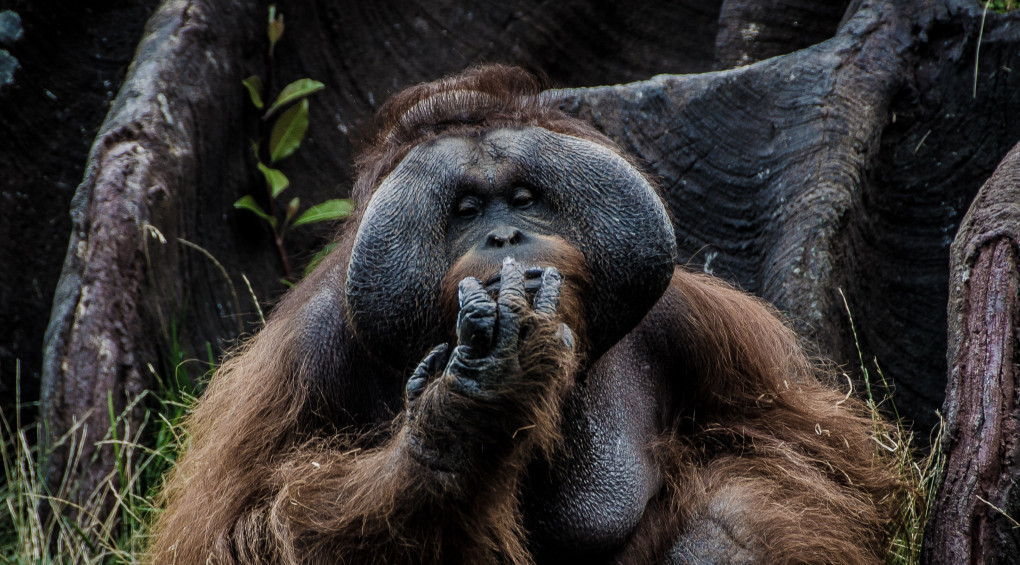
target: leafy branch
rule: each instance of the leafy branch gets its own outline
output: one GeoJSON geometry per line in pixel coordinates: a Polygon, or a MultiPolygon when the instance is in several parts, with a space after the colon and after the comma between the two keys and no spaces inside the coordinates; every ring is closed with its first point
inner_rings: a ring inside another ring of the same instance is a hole
{"type": "Polygon", "coordinates": [[[349,199],[331,199],[309,207],[299,214],[301,202],[299,197],[292,197],[284,207],[276,202],[289,187],[290,182],[286,175],[276,167],[279,162],[292,155],[300,146],[307,132],[309,121],[309,96],[324,89],[323,83],[307,78],[298,79],[285,86],[267,108],[264,95],[274,91],[275,47],[281,38],[285,29],[283,15],[278,13],[275,5],[270,5],[267,30],[269,41],[267,56],[267,78],[265,82],[256,74],[242,81],[254,106],[261,111],[258,140],[252,143],[258,169],[263,176],[268,202],[268,210],[264,209],[251,194],[243,196],[234,203],[235,208],[250,211],[266,222],[273,232],[275,246],[283,268],[285,281],[289,283],[294,279],[284,242],[288,229],[303,225],[340,219],[350,216],[353,206],[349,199]]]}

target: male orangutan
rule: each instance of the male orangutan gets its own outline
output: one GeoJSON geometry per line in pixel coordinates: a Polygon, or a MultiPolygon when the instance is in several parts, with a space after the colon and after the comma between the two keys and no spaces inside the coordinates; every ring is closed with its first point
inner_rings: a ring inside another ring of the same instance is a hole
{"type": "Polygon", "coordinates": [[[154,563],[350,563],[881,563],[900,487],[870,438],[875,426],[857,401],[823,385],[792,334],[766,304],[707,276],[676,267],[676,244],[669,216],[655,188],[607,137],[551,106],[530,74],[515,68],[487,66],[400,92],[383,107],[375,143],[361,156],[354,193],[358,212],[341,233],[337,250],[282,301],[263,330],[218,371],[188,424],[191,444],[168,483],[149,556],[154,563]]]}

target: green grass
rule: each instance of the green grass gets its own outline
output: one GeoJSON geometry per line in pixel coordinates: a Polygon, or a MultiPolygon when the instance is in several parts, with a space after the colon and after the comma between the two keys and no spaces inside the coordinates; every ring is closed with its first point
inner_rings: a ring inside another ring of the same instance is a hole
{"type": "MultiPolygon", "coordinates": [[[[0,565],[101,564],[139,564],[147,541],[147,529],[155,517],[154,497],[185,440],[180,424],[196,400],[196,396],[215,367],[215,355],[210,344],[206,342],[206,364],[184,351],[180,339],[180,313],[164,316],[161,311],[163,358],[159,370],[151,364],[142,369],[153,377],[154,387],[134,400],[118,414],[110,401],[107,416],[114,425],[101,443],[111,446],[115,456],[115,470],[92,492],[82,492],[69,471],[80,467],[84,426],[78,425],[54,443],[69,452],[67,469],[59,486],[47,485],[45,466],[47,455],[34,438],[43,437],[44,422],[26,423],[21,420],[21,397],[18,391],[14,415],[0,414],[0,462],[4,475],[0,482],[0,565]],[[131,429],[126,415],[137,408],[143,415],[137,429],[131,429]]],[[[226,270],[206,250],[182,239],[183,244],[204,254],[226,277],[226,270]]],[[[148,234],[161,244],[167,243],[162,233],[147,224],[148,234]]],[[[232,283],[230,287],[236,310],[241,310],[232,283]]],[[[16,368],[16,381],[20,384],[20,368],[16,368]]]]}
{"type": "MultiPolygon", "coordinates": [[[[176,385],[180,376],[175,368],[172,383],[158,382],[158,393],[148,392],[137,398],[119,414],[110,413],[111,421],[119,424],[124,436],[111,432],[101,442],[113,446],[116,460],[114,475],[92,492],[80,493],[72,477],[66,474],[60,484],[51,490],[44,479],[46,455],[33,439],[43,434],[41,423],[26,424],[21,421],[20,391],[13,420],[0,413],[0,460],[4,475],[0,491],[0,563],[34,565],[65,564],[138,564],[146,541],[146,528],[154,516],[153,495],[166,471],[170,469],[183,439],[179,431],[179,421],[195,400],[187,391],[176,385]],[[127,428],[125,415],[137,406],[142,408],[144,416],[138,429],[127,428]]],[[[81,461],[84,426],[75,427],[55,443],[69,448],[69,469],[81,461]]]]}
{"type": "Polygon", "coordinates": [[[944,461],[941,445],[944,422],[940,414],[939,425],[930,441],[932,449],[919,449],[913,432],[903,422],[892,399],[889,385],[877,364],[875,368],[886,393],[881,401],[877,401],[871,386],[869,370],[862,363],[861,367],[867,390],[866,401],[876,423],[882,419],[892,422],[892,428],[883,429],[875,434],[876,444],[883,455],[892,458],[906,488],[887,560],[888,565],[914,565],[920,563],[925,524],[937,491],[944,461]],[[884,416],[891,414],[892,418],[884,416]]]}
{"type": "Polygon", "coordinates": [[[930,448],[919,448],[914,433],[903,421],[892,398],[892,388],[874,359],[873,365],[881,383],[873,383],[871,374],[864,360],[852,315],[845,296],[840,290],[854,339],[865,392],[864,398],[875,424],[874,438],[880,455],[891,458],[899,472],[905,490],[887,559],[887,565],[915,565],[920,563],[923,543],[924,527],[938,488],[942,470],[945,462],[941,447],[944,421],[939,413],[939,424],[930,438],[930,448]],[[890,422],[892,427],[885,426],[880,422],[890,422]],[[880,396],[877,390],[880,386],[883,392],[880,396]]]}

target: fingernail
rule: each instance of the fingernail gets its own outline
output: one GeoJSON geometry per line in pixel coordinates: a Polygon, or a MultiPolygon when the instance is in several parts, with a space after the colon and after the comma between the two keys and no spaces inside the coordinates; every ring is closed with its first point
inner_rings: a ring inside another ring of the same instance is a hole
{"type": "Polygon", "coordinates": [[[555,267],[549,267],[544,270],[543,275],[543,279],[547,280],[552,279],[556,280],[560,280],[563,278],[555,267]]]}

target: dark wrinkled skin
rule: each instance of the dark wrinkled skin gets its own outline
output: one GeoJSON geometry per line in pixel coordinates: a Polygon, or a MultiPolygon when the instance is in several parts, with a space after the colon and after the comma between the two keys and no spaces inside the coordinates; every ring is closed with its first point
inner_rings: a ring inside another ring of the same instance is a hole
{"type": "MultiPolygon", "coordinates": [[[[543,241],[559,236],[581,251],[591,270],[592,293],[585,298],[592,346],[587,371],[564,399],[563,447],[550,464],[540,460],[533,465],[523,497],[526,526],[535,533],[530,540],[539,561],[554,559],[560,562],[608,557],[626,541],[651,496],[661,488],[661,477],[648,447],[661,417],[656,396],[662,393],[652,374],[632,371],[628,354],[604,354],[629,332],[663,294],[674,269],[675,240],[665,209],[647,181],[621,157],[598,144],[536,128],[492,130],[473,138],[446,137],[416,147],[381,184],[365,213],[347,274],[347,301],[360,341],[381,358],[405,364],[408,350],[421,351],[406,387],[409,413],[433,374],[441,371],[455,379],[452,388],[465,395],[493,395],[494,385],[514,378],[517,328],[513,323],[523,297],[535,292],[535,309],[553,300],[543,292],[556,264],[543,241]],[[509,282],[504,271],[495,301],[495,280],[462,280],[455,345],[446,345],[439,296],[443,275],[460,258],[475,253],[484,262],[499,264],[506,256],[525,266],[528,276],[514,275],[509,282]],[[464,197],[477,197],[482,211],[475,218],[458,217],[457,207],[464,197]],[[513,206],[514,191],[523,186],[534,192],[534,202],[524,210],[513,206]]],[[[439,468],[458,469],[463,445],[449,453],[418,444],[423,457],[439,468]]]]}
{"type": "MultiPolygon", "coordinates": [[[[449,419],[450,414],[432,415],[422,413],[435,407],[423,406],[417,401],[428,385],[429,376],[442,375],[430,385],[446,392],[475,400],[484,407],[488,402],[498,402],[501,391],[512,390],[525,385],[518,355],[525,330],[522,323],[529,309],[539,316],[555,316],[562,280],[554,266],[541,271],[538,288],[530,296],[526,291],[524,269],[511,258],[506,258],[502,266],[495,300],[477,278],[465,278],[459,285],[459,311],[456,330],[457,344],[452,353],[446,344],[439,345],[430,352],[414,371],[406,386],[408,428],[415,446],[415,457],[430,467],[448,472],[462,472],[469,462],[473,445],[486,438],[449,438],[447,434],[419,434],[423,430],[434,431],[437,425],[422,424],[428,417],[449,419]]],[[[471,422],[469,414],[458,414],[458,428],[473,431],[485,427],[471,422]]],[[[568,327],[561,324],[560,334],[565,351],[573,348],[573,337],[568,327]]],[[[492,417],[485,413],[478,415],[481,420],[492,417]]],[[[519,423],[509,425],[527,425],[527,421],[519,423]]]]}
{"type": "Polygon", "coordinates": [[[585,256],[595,283],[587,303],[589,320],[597,319],[588,336],[597,352],[606,350],[633,327],[663,293],[672,274],[676,245],[666,209],[642,175],[617,154],[595,143],[533,127],[493,130],[477,137],[442,137],[414,148],[381,184],[372,199],[359,228],[346,281],[346,300],[360,340],[373,352],[412,367],[434,346],[445,340],[440,301],[440,286],[443,276],[456,261],[471,250],[497,265],[509,254],[526,266],[555,265],[555,257],[545,257],[540,238],[552,235],[564,238],[585,256]],[[487,206],[480,221],[465,221],[454,213],[458,200],[467,195],[479,196],[487,206]],[[511,206],[512,191],[522,185],[536,190],[540,197],[525,215],[511,206]],[[517,229],[526,236],[511,246],[488,245],[488,234],[501,229],[517,229]]]}

